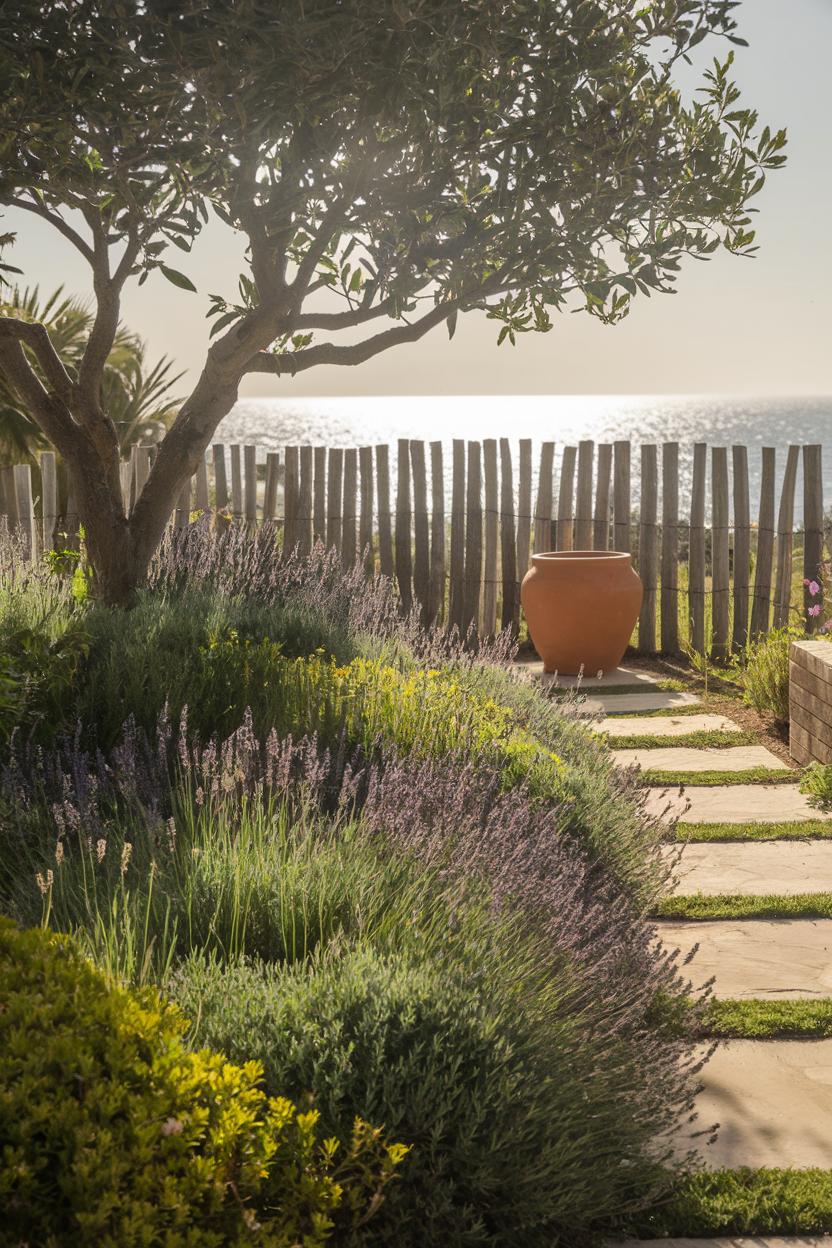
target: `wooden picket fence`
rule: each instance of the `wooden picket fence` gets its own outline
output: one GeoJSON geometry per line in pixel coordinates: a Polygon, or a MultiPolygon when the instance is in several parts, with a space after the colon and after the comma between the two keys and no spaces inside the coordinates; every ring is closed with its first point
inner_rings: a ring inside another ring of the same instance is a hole
{"type": "MultiPolygon", "coordinates": [[[[283,546],[307,554],[318,541],[336,550],[347,568],[362,560],[368,574],[379,572],[396,579],[404,608],[418,607],[423,619],[489,637],[501,628],[521,628],[519,586],[534,551],[583,549],[631,551],[645,590],[636,641],[641,652],[677,654],[687,648],[723,659],[752,637],[789,622],[795,610],[793,582],[801,545],[803,576],[816,579],[825,553],[821,446],[788,446],[775,520],[776,449],[762,448],[758,512],[752,520],[747,447],[735,446],[728,448],[695,444],[690,499],[680,499],[679,444],[581,443],[556,453],[555,442],[542,442],[534,461],[532,439],[520,439],[516,455],[508,438],[452,442],[448,474],[443,443],[417,440],[347,449],[305,445],[268,453],[259,465],[256,446],[214,446],[180,497],[170,523],[186,527],[198,513],[215,508],[237,523],[271,523],[282,532],[283,546]],[[803,527],[795,529],[795,494],[802,459],[803,527]],[[633,473],[639,472],[638,507],[633,506],[633,473]],[[706,492],[710,458],[710,500],[706,492]]],[[[28,465],[0,469],[0,513],[21,530],[24,549],[32,556],[70,542],[77,530],[71,496],[59,508],[58,467],[53,453],[43,453],[35,480],[28,465]]],[[[122,484],[126,509],[132,507],[151,471],[155,448],[142,445],[123,464],[122,484]]],[[[798,606],[810,631],[825,617],[808,616],[809,595],[798,606]]]]}

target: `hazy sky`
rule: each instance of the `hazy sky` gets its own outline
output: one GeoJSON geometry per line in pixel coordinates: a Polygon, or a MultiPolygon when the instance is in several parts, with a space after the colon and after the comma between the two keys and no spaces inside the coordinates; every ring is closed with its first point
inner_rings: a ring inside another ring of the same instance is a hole
{"type": "MultiPolygon", "coordinates": [[[[453,343],[441,327],[415,345],[397,348],[357,368],[314,369],[293,380],[252,376],[243,384],[242,395],[616,393],[832,394],[829,291],[832,286],[832,250],[829,239],[832,179],[829,127],[832,114],[832,0],[745,0],[739,11],[740,32],[752,46],[737,50],[736,76],[746,102],[758,108],[762,123],[789,128],[788,162],[756,199],[759,254],[753,261],[722,254],[707,264],[689,262],[680,277],[678,295],[636,299],[628,320],[609,329],[585,315],[561,315],[549,335],[529,334],[496,350],[496,326],[475,312],[461,318],[453,343]]],[[[152,355],[167,353],[191,372],[199,368],[207,340],[207,293],[233,293],[241,248],[234,234],[213,219],[189,258],[176,252],[173,264],[187,272],[199,289],[199,296],[178,292],[156,274],[141,289],[131,288],[124,298],[124,320],[148,341],[152,355]]],[[[18,230],[18,243],[7,258],[25,270],[25,280],[48,290],[62,282],[68,290],[86,296],[90,288],[87,266],[58,235],[26,214],[8,212],[1,228],[18,230]]]]}

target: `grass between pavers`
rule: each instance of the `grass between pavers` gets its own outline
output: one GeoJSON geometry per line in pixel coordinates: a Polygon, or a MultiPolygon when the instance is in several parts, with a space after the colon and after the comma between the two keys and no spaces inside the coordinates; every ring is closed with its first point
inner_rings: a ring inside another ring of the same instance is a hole
{"type": "Polygon", "coordinates": [[[728,842],[832,839],[832,819],[812,819],[803,821],[785,821],[772,823],[753,821],[742,823],[716,822],[712,823],[678,823],[672,831],[672,838],[679,842],[728,842]]]}
{"type": "Polygon", "coordinates": [[[643,682],[641,683],[624,684],[612,686],[592,686],[583,684],[579,686],[564,686],[554,685],[551,692],[553,696],[583,695],[588,698],[601,697],[606,698],[620,695],[647,694],[653,694],[666,691],[654,682],[643,682]]]}
{"type": "MultiPolygon", "coordinates": [[[[753,784],[796,784],[801,773],[788,769],[775,769],[764,767],[755,767],[747,769],[734,771],[684,771],[649,769],[642,769],[641,776],[644,783],[653,787],[669,788],[676,787],[708,787],[753,784]]],[[[666,740],[663,745],[672,748],[666,740]]]]}
{"type": "Polygon", "coordinates": [[[694,894],[665,897],[652,910],[655,917],[668,920],[713,921],[747,919],[832,919],[832,892],[816,892],[790,895],[694,894]]]}
{"type": "Polygon", "coordinates": [[[635,717],[647,719],[652,718],[693,716],[708,713],[707,707],[700,702],[684,703],[674,707],[667,707],[651,710],[632,710],[620,711],[610,708],[604,710],[605,717],[635,717]]]}
{"type": "Polygon", "coordinates": [[[810,1169],[740,1168],[702,1171],[683,1178],[672,1196],[661,1205],[622,1224],[622,1233],[643,1238],[680,1237],[751,1234],[758,1235],[814,1234],[832,1231],[832,1170],[810,1169]]]}
{"type": "Polygon", "coordinates": [[[753,734],[740,731],[712,730],[700,730],[673,736],[653,734],[612,735],[604,732],[598,732],[612,749],[694,748],[727,748],[758,744],[758,738],[753,734]]]}
{"type": "Polygon", "coordinates": [[[718,998],[710,1001],[703,1021],[702,1034],[712,1038],[773,1039],[801,1039],[824,1038],[832,1036],[832,998],[824,998],[801,1000],[778,1000],[718,998]]]}

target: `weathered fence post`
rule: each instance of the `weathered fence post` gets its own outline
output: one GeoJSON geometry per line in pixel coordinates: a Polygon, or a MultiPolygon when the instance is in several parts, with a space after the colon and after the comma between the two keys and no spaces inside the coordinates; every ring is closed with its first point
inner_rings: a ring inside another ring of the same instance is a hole
{"type": "Polygon", "coordinates": [[[380,444],[375,447],[377,486],[379,547],[379,567],[382,575],[392,578],[394,574],[394,563],[392,538],[389,463],[389,447],[385,444],[380,444]]]}
{"type": "Polygon", "coordinates": [[[495,439],[484,439],[483,444],[484,488],[484,578],[481,629],[482,636],[492,636],[496,630],[498,575],[498,519],[499,505],[497,443],[495,439]]]}
{"type": "Polygon", "coordinates": [[[734,535],[733,568],[734,587],[733,596],[734,610],[732,636],[732,649],[736,652],[741,651],[748,641],[749,623],[750,541],[750,509],[747,447],[734,444],[732,448],[734,501],[734,535]]]}
{"type": "Polygon", "coordinates": [[[513,483],[513,473],[510,444],[508,438],[500,438],[501,480],[501,549],[502,571],[502,628],[511,627],[516,633],[519,622],[519,599],[517,579],[515,509],[513,483]]]}
{"type": "Polygon", "coordinates": [[[327,513],[326,492],[326,446],[315,446],[313,452],[313,473],[314,477],[313,492],[313,542],[326,544],[326,517],[327,513]]]}
{"type": "Polygon", "coordinates": [[[22,541],[24,559],[33,560],[37,557],[37,539],[34,514],[31,469],[29,463],[15,465],[13,474],[17,519],[22,541]]]}
{"type": "Polygon", "coordinates": [[[482,548],[481,447],[479,442],[469,441],[467,447],[467,480],[465,566],[463,634],[467,634],[470,628],[476,629],[479,623],[480,593],[482,570],[482,548]]]}
{"type": "Polygon", "coordinates": [[[42,501],[41,505],[42,517],[43,550],[46,552],[54,550],[54,538],[58,515],[57,486],[57,473],[56,454],[51,451],[44,451],[41,456],[40,462],[42,489],[42,501]]]}
{"type": "Polygon", "coordinates": [[[373,452],[371,446],[361,446],[359,451],[360,512],[359,527],[359,546],[365,570],[370,576],[375,572],[375,561],[373,547],[373,452]]]}
{"type": "Polygon", "coordinates": [[[556,541],[556,550],[561,551],[573,549],[573,497],[576,451],[574,446],[565,446],[562,457],[559,487],[556,541]]]}
{"type": "Polygon", "coordinates": [[[299,550],[302,555],[308,555],[312,547],[313,471],[313,449],[311,445],[306,444],[300,447],[299,458],[299,478],[297,532],[299,550]]]}
{"type": "MultiPolygon", "coordinates": [[[[226,509],[228,502],[228,492],[224,446],[220,444],[213,444],[213,456],[215,487],[215,506],[217,510],[226,509]]],[[[139,463],[137,459],[136,468],[136,498],[141,491],[139,483],[139,463]]]]}
{"type": "Polygon", "coordinates": [[[284,504],[283,515],[284,519],[283,540],[283,548],[284,554],[288,554],[294,550],[298,541],[297,527],[298,509],[299,467],[299,448],[295,446],[286,446],[284,453],[284,504]]]}
{"type": "Polygon", "coordinates": [[[518,488],[516,573],[518,582],[522,581],[529,567],[531,531],[532,447],[532,439],[519,439],[519,465],[518,488]]]}
{"type": "Polygon", "coordinates": [[[706,559],[705,536],[705,506],[706,490],[707,444],[697,442],[694,446],[693,470],[689,538],[689,616],[691,649],[698,654],[704,655],[706,648],[705,609],[706,559]]]}
{"type": "MultiPolygon", "coordinates": [[[[254,526],[257,520],[257,479],[256,446],[251,444],[245,444],[243,450],[244,493],[243,506],[245,520],[249,525],[254,526]]],[[[303,451],[309,448],[302,448],[301,454],[303,457],[303,451]]]]}
{"type": "Polygon", "coordinates": [[[641,652],[650,654],[656,652],[656,623],[658,552],[657,530],[658,526],[658,469],[657,448],[655,444],[642,444],[641,449],[641,495],[639,541],[639,571],[644,587],[644,595],[639,619],[638,646],[641,652]]]}
{"type": "Polygon", "coordinates": [[[591,550],[592,534],[592,498],[594,443],[590,440],[584,440],[579,442],[578,453],[577,486],[575,512],[574,545],[577,550],[591,550]]]}
{"type": "Polygon", "coordinates": [[[413,583],[414,594],[419,605],[422,624],[427,623],[429,612],[430,558],[429,526],[427,506],[427,482],[425,444],[423,440],[410,440],[410,458],[413,481],[413,518],[414,540],[413,583]]]}
{"type": "Polygon", "coordinates": [[[756,640],[768,632],[771,610],[774,539],[775,485],[776,450],[771,447],[763,447],[760,499],[759,504],[755,577],[751,621],[751,637],[756,640]]]}
{"type": "MultiPolygon", "coordinates": [[[[232,444],[230,448],[231,474],[231,504],[232,516],[235,521],[239,521],[243,515],[243,497],[240,446],[239,444],[232,444]]],[[[296,455],[298,448],[294,448],[296,455]]]]}
{"type": "Polygon", "coordinates": [[[814,596],[810,594],[808,587],[804,587],[804,617],[806,630],[813,633],[823,622],[823,583],[821,575],[821,566],[823,559],[823,508],[822,449],[820,445],[812,444],[803,446],[804,484],[804,509],[803,514],[804,536],[804,579],[810,582],[817,582],[820,587],[820,593],[814,596]],[[821,607],[809,615],[810,609],[821,607]]]}
{"type": "Polygon", "coordinates": [[[719,662],[728,657],[730,599],[729,530],[729,503],[727,447],[712,447],[712,594],[712,657],[719,662]]]}
{"type": "Polygon", "coordinates": [[[275,452],[268,452],[266,460],[266,470],[264,494],[263,517],[265,522],[274,522],[276,515],[280,455],[275,452]]]}
{"type": "Polygon", "coordinates": [[[209,507],[209,496],[208,473],[205,453],[200,458],[195,477],[195,501],[196,509],[203,512],[207,511],[209,507]]]}
{"type": "Polygon", "coordinates": [[[621,440],[614,443],[614,476],[613,495],[614,521],[613,525],[615,550],[621,552],[629,552],[631,548],[631,443],[621,440]]]}
{"type": "Polygon", "coordinates": [[[612,443],[601,443],[598,447],[595,508],[593,526],[593,549],[605,551],[609,549],[610,517],[610,486],[612,463],[612,443]]]}
{"type": "MultiPolygon", "coordinates": [[[[342,448],[329,448],[327,460],[327,512],[326,541],[327,547],[341,553],[342,530],[342,508],[343,462],[344,454],[342,448]]],[[[389,523],[389,496],[388,498],[388,525],[389,523]]],[[[392,555],[391,557],[391,576],[392,574],[392,555]]]]}
{"type": "Polygon", "coordinates": [[[356,505],[357,487],[357,451],[355,447],[344,450],[343,465],[342,524],[341,548],[343,565],[347,568],[352,568],[356,561],[357,527],[356,505]]]}
{"type": "Polygon", "coordinates": [[[450,549],[449,623],[462,631],[462,623],[464,615],[464,555],[465,511],[465,442],[454,438],[452,446],[452,480],[450,549]]]}
{"type": "Polygon", "coordinates": [[[801,449],[795,445],[790,445],[788,449],[778,517],[777,550],[777,564],[774,607],[774,627],[779,628],[788,626],[791,601],[791,588],[793,541],[794,503],[797,467],[801,449]]]}
{"type": "Polygon", "coordinates": [[[661,615],[661,648],[663,652],[676,655],[679,649],[678,604],[679,523],[679,447],[677,442],[666,442],[662,448],[662,512],[660,609],[661,615]]]}
{"type": "Polygon", "coordinates": [[[533,547],[535,553],[548,552],[552,551],[552,527],[554,456],[555,444],[551,440],[541,443],[537,496],[535,507],[535,517],[533,547]]]}
{"type": "Polygon", "coordinates": [[[444,617],[445,601],[445,502],[443,448],[441,441],[432,441],[430,445],[431,475],[431,498],[432,504],[431,521],[430,570],[430,583],[428,613],[428,623],[440,622],[444,617]]]}
{"type": "Polygon", "coordinates": [[[412,567],[411,522],[409,443],[407,439],[399,439],[397,458],[397,494],[395,544],[396,576],[404,612],[408,614],[412,606],[412,567]]]}

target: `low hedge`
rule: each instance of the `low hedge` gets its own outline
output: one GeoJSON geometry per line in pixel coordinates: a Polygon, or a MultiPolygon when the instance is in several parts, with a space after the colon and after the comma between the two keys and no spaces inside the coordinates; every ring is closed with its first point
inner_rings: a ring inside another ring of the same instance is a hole
{"type": "MultiPolygon", "coordinates": [[[[196,1022],[193,1042],[220,1047],[238,1061],[252,1055],[262,1062],[268,1089],[284,1088],[298,1100],[313,1088],[324,1128],[338,1135],[356,1115],[384,1123],[388,1131],[414,1145],[393,1196],[365,1232],[368,1247],[549,1248],[551,1244],[588,1242],[614,1223],[623,1210],[649,1207],[669,1181],[654,1146],[654,1134],[636,1102],[650,1100],[636,1042],[603,1033],[608,1021],[588,1003],[586,1018],[576,1014],[568,974],[536,985],[531,968],[509,980],[488,976],[486,964],[454,967],[436,957],[383,954],[361,944],[331,951],[303,966],[282,967],[247,961],[226,965],[194,956],[174,973],[168,989],[196,1022]]],[[[659,1068],[658,1080],[683,1080],[659,1068]]],[[[666,1111],[666,1097],[659,1095],[658,1113],[666,1111]]],[[[519,963],[523,952],[520,943],[511,956],[519,963]]]]}
{"type": "Polygon", "coordinates": [[[152,994],[136,995],[111,985],[77,953],[70,941],[0,920],[0,1204],[3,1210],[3,1242],[59,1246],[101,1241],[125,1248],[172,1244],[208,1248],[250,1244],[279,1248],[314,1248],[349,1237],[352,1227],[380,1203],[383,1190],[405,1150],[384,1144],[379,1132],[358,1121],[346,1150],[318,1137],[316,1112],[298,1113],[290,1100],[267,1097],[260,1085],[262,1069],[255,1061],[234,1066],[217,1053],[188,1051],[182,1038],[187,1025],[176,1009],[152,994]]]}

